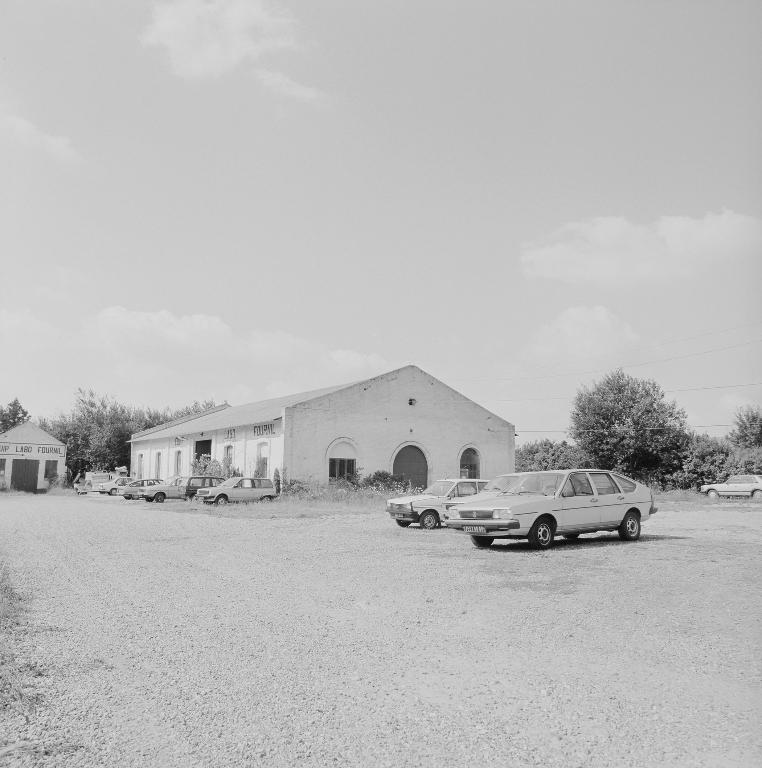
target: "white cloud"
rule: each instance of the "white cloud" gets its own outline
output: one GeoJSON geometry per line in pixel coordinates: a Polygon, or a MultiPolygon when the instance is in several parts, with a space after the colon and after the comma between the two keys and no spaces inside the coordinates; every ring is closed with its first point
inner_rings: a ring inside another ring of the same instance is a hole
{"type": "Polygon", "coordinates": [[[25,406],[37,416],[48,415],[69,407],[77,386],[111,394],[123,402],[161,407],[165,405],[177,406],[209,397],[235,404],[363,379],[394,367],[377,354],[335,348],[285,332],[254,329],[238,332],[217,316],[200,314],[178,315],[168,311],[140,312],[113,305],[85,319],[74,328],[64,328],[62,323],[44,320],[29,312],[15,313],[0,309],[0,341],[4,369],[14,373],[0,384],[0,402],[6,402],[18,395],[25,406]]]}
{"type": "Polygon", "coordinates": [[[260,0],[174,0],[155,5],[151,21],[141,38],[144,45],[166,48],[173,71],[181,77],[194,78],[216,77],[232,72],[241,66],[258,60],[265,54],[296,47],[296,21],[290,14],[284,11],[275,11],[260,0]]]}
{"type": "Polygon", "coordinates": [[[575,363],[582,367],[608,356],[620,357],[622,351],[638,342],[638,336],[629,324],[613,313],[607,308],[599,305],[571,307],[563,311],[550,323],[539,328],[529,341],[527,348],[532,362],[543,363],[561,362],[566,366],[575,363]]]}
{"type": "Polygon", "coordinates": [[[709,213],[700,219],[685,217],[663,217],[649,225],[638,225],[617,217],[603,217],[566,224],[546,239],[522,244],[522,263],[525,275],[534,278],[554,279],[573,284],[621,285],[630,282],[642,283],[658,279],[670,279],[729,264],[732,260],[762,257],[762,223],[759,219],[725,210],[720,213],[709,213]]]}
{"type": "Polygon", "coordinates": [[[265,88],[280,95],[306,102],[314,102],[323,98],[324,94],[318,89],[298,83],[286,75],[282,73],[259,68],[255,73],[256,77],[265,88]]]}
{"type": "Polygon", "coordinates": [[[62,164],[74,164],[82,159],[67,137],[49,134],[45,132],[29,120],[17,114],[12,113],[6,110],[0,110],[0,131],[16,142],[36,150],[40,150],[62,164]]]}

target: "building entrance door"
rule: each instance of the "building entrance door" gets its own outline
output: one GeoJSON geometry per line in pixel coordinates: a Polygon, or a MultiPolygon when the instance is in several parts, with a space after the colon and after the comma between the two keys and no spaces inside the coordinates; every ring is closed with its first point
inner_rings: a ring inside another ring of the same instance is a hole
{"type": "Polygon", "coordinates": [[[393,475],[401,477],[406,481],[410,482],[413,487],[424,488],[428,485],[428,468],[426,459],[424,454],[417,446],[404,446],[397,454],[394,460],[393,467],[393,475]]]}
{"type": "Polygon", "coordinates": [[[199,440],[195,442],[195,458],[198,459],[202,456],[205,455],[211,456],[212,444],[212,440],[199,440]]]}
{"type": "Polygon", "coordinates": [[[35,493],[37,490],[37,481],[39,470],[39,460],[34,460],[16,459],[11,464],[11,477],[10,484],[12,489],[35,493]]]}

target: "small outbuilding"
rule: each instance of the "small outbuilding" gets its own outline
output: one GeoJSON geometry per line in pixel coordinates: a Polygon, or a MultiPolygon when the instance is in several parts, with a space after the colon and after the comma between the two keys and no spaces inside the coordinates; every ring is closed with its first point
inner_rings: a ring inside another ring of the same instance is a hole
{"type": "Polygon", "coordinates": [[[490,477],[514,470],[514,426],[412,364],[367,380],[238,406],[224,406],[132,435],[131,469],[134,476],[163,478],[190,473],[193,462],[201,456],[209,456],[248,476],[272,478],[277,468],[281,477],[325,483],[383,470],[408,480],[413,486],[424,486],[441,477],[490,477]]]}
{"type": "Polygon", "coordinates": [[[65,475],[66,446],[30,421],[16,426],[4,433],[0,434],[0,490],[16,490],[36,493],[47,491],[57,478],[65,475]]]}

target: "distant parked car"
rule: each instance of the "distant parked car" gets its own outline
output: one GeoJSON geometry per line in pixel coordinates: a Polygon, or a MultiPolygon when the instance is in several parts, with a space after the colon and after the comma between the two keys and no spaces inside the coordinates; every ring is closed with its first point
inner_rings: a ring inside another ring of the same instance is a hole
{"type": "Polygon", "coordinates": [[[163,483],[163,480],[159,479],[142,479],[138,480],[135,480],[125,485],[118,487],[117,494],[128,500],[133,499],[137,499],[140,489],[149,486],[157,485],[163,483]]]}
{"type": "Polygon", "coordinates": [[[726,497],[750,497],[758,500],[762,500],[762,475],[735,475],[729,477],[727,481],[723,483],[709,483],[701,486],[700,492],[705,493],[711,498],[726,497]]]}
{"type": "Polygon", "coordinates": [[[547,549],[552,545],[555,535],[560,534],[569,539],[577,539],[580,534],[601,531],[618,531],[620,539],[632,541],[640,538],[641,524],[657,511],[650,488],[617,473],[588,469],[519,473],[513,475],[511,483],[497,496],[453,507],[446,525],[471,536],[474,545],[480,548],[489,547],[496,538],[526,538],[534,548],[547,549]]]}
{"type": "Polygon", "coordinates": [[[114,496],[118,494],[118,488],[125,486],[134,481],[134,478],[122,476],[105,482],[99,483],[97,488],[100,493],[114,496]]]}
{"type": "Polygon", "coordinates": [[[265,500],[272,500],[276,495],[272,481],[265,478],[251,478],[231,477],[215,487],[209,488],[200,488],[196,494],[196,499],[203,501],[204,503],[222,505],[232,502],[245,502],[265,500]]]}
{"type": "Polygon", "coordinates": [[[167,499],[191,499],[201,487],[213,487],[224,482],[224,478],[200,476],[192,477],[176,477],[158,485],[148,486],[140,489],[138,497],[150,502],[162,503],[167,499]]]}
{"type": "Polygon", "coordinates": [[[420,527],[426,529],[432,529],[439,526],[443,518],[444,506],[447,501],[453,499],[461,499],[466,501],[475,497],[487,484],[487,480],[475,479],[444,479],[435,482],[419,494],[394,498],[387,501],[386,508],[388,513],[400,527],[407,527],[414,523],[419,523],[420,527]]]}

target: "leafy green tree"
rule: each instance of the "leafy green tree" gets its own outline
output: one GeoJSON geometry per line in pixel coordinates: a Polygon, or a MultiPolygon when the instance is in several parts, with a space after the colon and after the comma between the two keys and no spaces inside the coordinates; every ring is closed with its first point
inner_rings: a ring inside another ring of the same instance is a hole
{"type": "Polygon", "coordinates": [[[756,406],[748,406],[737,409],[735,419],[735,428],[728,436],[731,442],[740,448],[749,448],[762,447],[762,407],[756,406]]]}
{"type": "Polygon", "coordinates": [[[663,390],[655,381],[635,378],[619,369],[607,375],[592,387],[579,390],[573,402],[570,435],[591,459],[596,467],[618,470],[637,478],[661,481],[681,467],[685,449],[689,441],[685,412],[674,403],[666,401],[663,390]]]}
{"type": "Polygon", "coordinates": [[[18,425],[29,421],[30,417],[29,413],[25,410],[17,398],[15,398],[5,407],[0,406],[0,433],[5,432],[18,425]]]}
{"type": "Polygon", "coordinates": [[[571,444],[564,440],[559,442],[546,439],[526,443],[515,450],[515,464],[517,472],[592,467],[591,460],[579,446],[571,444]]]}
{"type": "Polygon", "coordinates": [[[118,466],[128,465],[130,460],[130,439],[133,434],[175,419],[202,412],[215,405],[213,401],[197,402],[177,410],[165,409],[146,409],[124,405],[107,396],[98,395],[94,391],[80,388],[76,394],[74,407],[71,412],[48,420],[40,420],[40,427],[67,445],[67,466],[73,475],[86,470],[111,470],[118,466]]]}

